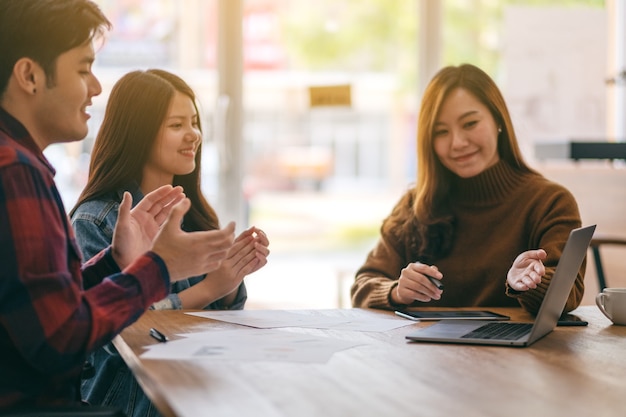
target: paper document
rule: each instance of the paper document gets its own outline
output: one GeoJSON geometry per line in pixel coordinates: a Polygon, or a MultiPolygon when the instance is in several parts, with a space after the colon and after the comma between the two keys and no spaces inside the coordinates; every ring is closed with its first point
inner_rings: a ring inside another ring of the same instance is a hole
{"type": "Polygon", "coordinates": [[[336,315],[338,310],[314,310],[315,314],[311,314],[311,310],[304,310],[300,313],[296,310],[287,311],[283,310],[248,310],[226,311],[213,311],[191,312],[187,314],[257,328],[267,328],[294,327],[360,331],[377,331],[382,332],[413,324],[412,322],[393,316],[356,308],[340,310],[341,316],[336,315]]]}
{"type": "Polygon", "coordinates": [[[334,353],[360,344],[355,342],[282,330],[276,330],[243,328],[232,330],[216,330],[204,332],[186,334],[184,339],[177,340],[148,346],[148,351],[141,355],[142,359],[187,360],[205,360],[264,361],[278,361],[308,363],[326,363],[334,353]]]}

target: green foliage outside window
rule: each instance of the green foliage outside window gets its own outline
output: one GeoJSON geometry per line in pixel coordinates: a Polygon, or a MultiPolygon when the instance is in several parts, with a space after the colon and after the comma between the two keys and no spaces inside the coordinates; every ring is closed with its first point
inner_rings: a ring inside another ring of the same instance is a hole
{"type": "MultiPolygon", "coordinates": [[[[304,69],[312,71],[375,72],[395,72],[402,78],[410,79],[410,87],[415,86],[417,47],[419,2],[431,0],[309,0],[296,2],[292,0],[284,3],[285,7],[281,23],[282,38],[285,42],[292,70],[304,69]]],[[[444,65],[471,62],[482,67],[492,74],[497,70],[500,53],[499,37],[505,7],[510,5],[536,7],[605,7],[605,0],[443,0],[443,50],[442,57],[444,65]]]]}

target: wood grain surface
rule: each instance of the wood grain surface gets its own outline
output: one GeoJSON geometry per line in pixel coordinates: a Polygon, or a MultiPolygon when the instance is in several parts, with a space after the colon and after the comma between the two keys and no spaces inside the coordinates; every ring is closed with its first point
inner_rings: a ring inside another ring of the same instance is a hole
{"type": "MultiPolygon", "coordinates": [[[[626,416],[626,326],[612,325],[595,306],[583,306],[574,312],[591,324],[585,327],[560,327],[528,348],[451,345],[407,342],[404,337],[410,330],[431,324],[424,322],[386,332],[367,332],[290,328],[291,331],[357,341],[363,344],[337,353],[325,364],[310,364],[278,362],[143,360],[139,357],[146,345],[157,343],[147,332],[154,326],[175,340],[175,333],[242,328],[241,326],[188,315],[181,311],[149,311],[115,339],[116,346],[149,396],[166,417],[231,416],[243,417],[332,416],[374,416],[378,417],[439,416],[537,416],[564,417],[587,416],[626,416]]],[[[490,308],[515,319],[528,321],[533,319],[521,309],[490,308]]],[[[340,316],[349,314],[349,310],[306,310],[306,314],[340,316]]]]}

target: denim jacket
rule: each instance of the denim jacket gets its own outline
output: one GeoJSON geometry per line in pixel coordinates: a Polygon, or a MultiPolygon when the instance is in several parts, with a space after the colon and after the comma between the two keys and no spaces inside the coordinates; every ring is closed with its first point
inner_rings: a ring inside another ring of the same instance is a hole
{"type": "MultiPolygon", "coordinates": [[[[153,406],[147,398],[115,349],[114,345],[110,344],[89,355],[97,374],[93,378],[84,380],[82,386],[82,393],[86,401],[94,404],[113,405],[122,408],[128,416],[158,416],[153,406]]],[[[70,221],[75,231],[77,241],[83,255],[83,260],[89,259],[111,244],[114,229],[118,215],[119,207],[124,191],[129,191],[133,199],[133,207],[144,197],[136,182],[101,198],[83,203],[76,209],[70,221]]],[[[152,305],[150,309],[181,309],[182,305],[178,293],[201,281],[203,277],[199,276],[173,282],[169,296],[152,305]]],[[[206,306],[205,310],[236,309],[243,309],[248,295],[243,281],[240,286],[235,300],[231,306],[224,307],[219,300],[206,306]]]]}

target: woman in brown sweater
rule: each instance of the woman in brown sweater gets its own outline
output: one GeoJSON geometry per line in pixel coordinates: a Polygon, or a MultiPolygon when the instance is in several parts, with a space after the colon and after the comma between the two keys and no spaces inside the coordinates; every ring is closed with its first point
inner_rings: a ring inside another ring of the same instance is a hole
{"type": "MultiPolygon", "coordinates": [[[[353,306],[394,309],[410,306],[487,307],[521,306],[533,314],[538,311],[570,231],[582,225],[577,204],[571,193],[561,185],[551,182],[528,166],[523,160],[509,113],[501,93],[492,79],[477,67],[466,64],[458,67],[444,67],[431,81],[424,94],[418,121],[418,176],[416,185],[403,196],[383,224],[379,241],[357,273],[351,292],[353,306]],[[440,289],[426,277],[431,276],[445,285],[445,290],[440,289]]],[[[582,264],[564,310],[571,311],[579,305],[583,296],[585,263],[582,264]]]]}

